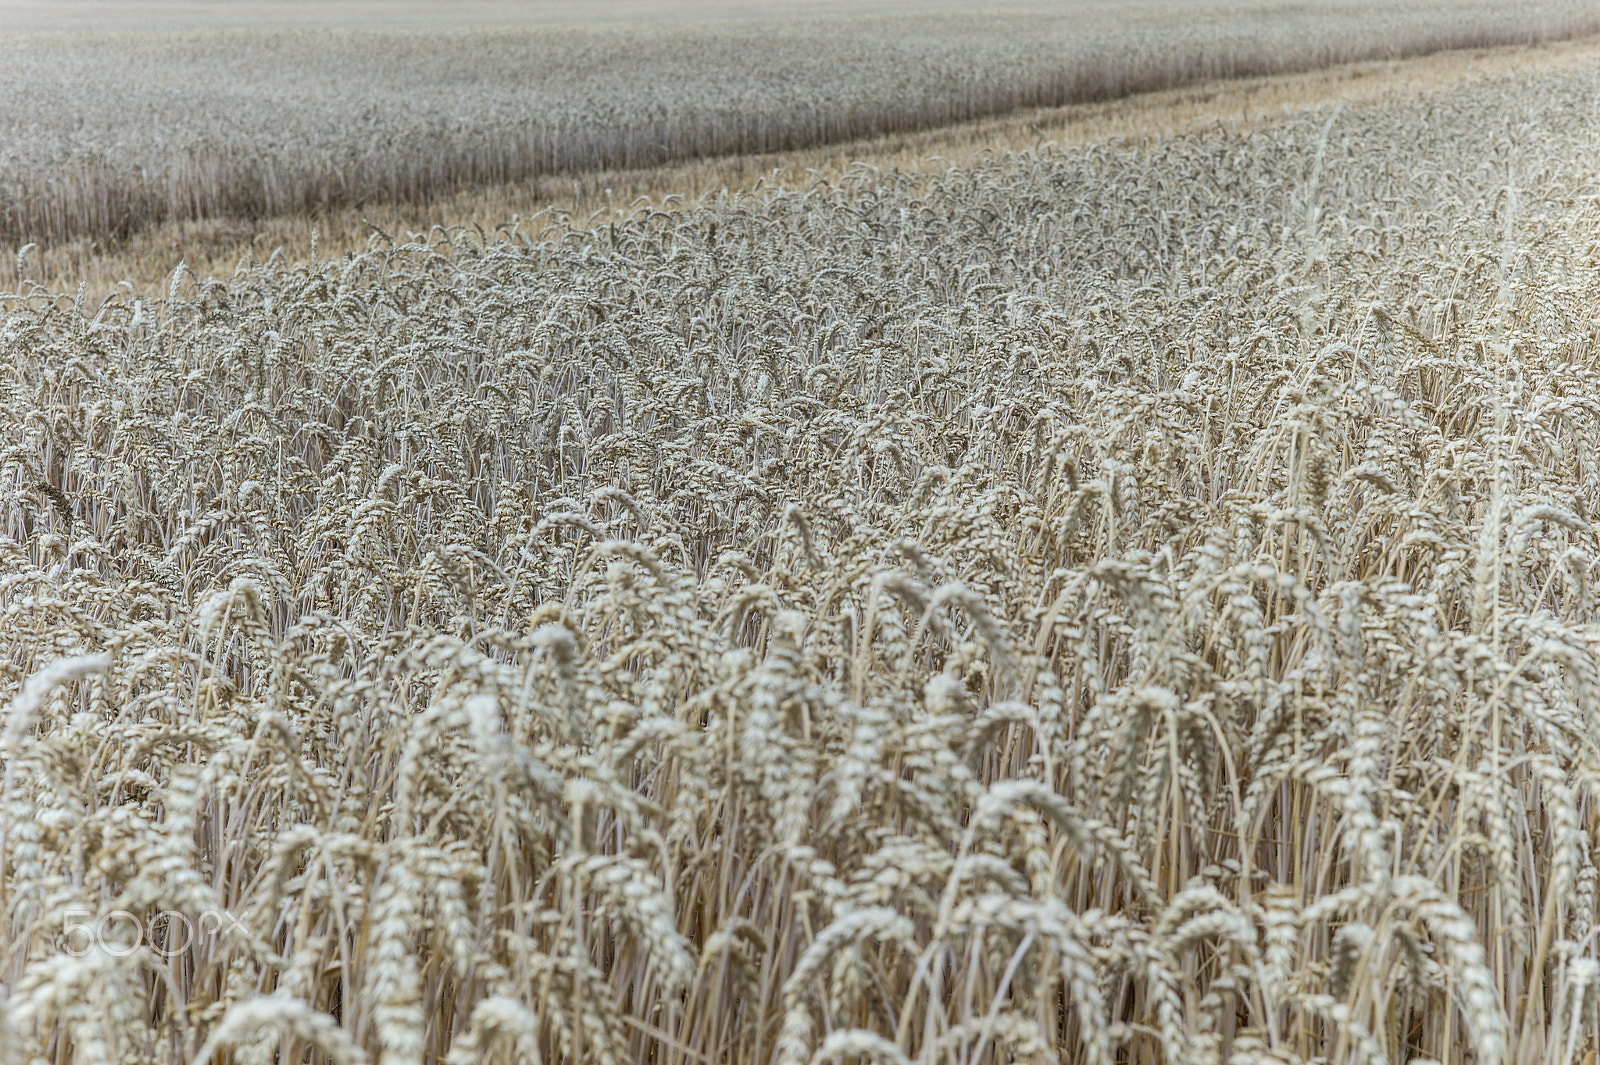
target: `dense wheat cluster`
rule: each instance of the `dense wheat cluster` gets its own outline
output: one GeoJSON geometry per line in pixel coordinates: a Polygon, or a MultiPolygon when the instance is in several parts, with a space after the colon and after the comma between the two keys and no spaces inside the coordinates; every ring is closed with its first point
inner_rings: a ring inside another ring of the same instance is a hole
{"type": "Polygon", "coordinates": [[[12,248],[65,237],[113,238],[162,220],[269,215],[379,199],[425,200],[453,189],[587,169],[635,167],[720,153],[781,150],[930,126],[1033,106],[1104,98],[1211,78],[1299,70],[1350,60],[1600,31],[1600,7],[1592,0],[1329,0],[1312,8],[1291,1],[1167,0],[1136,6],[1117,0],[1074,0],[1008,15],[730,21],[722,24],[456,33],[331,34],[260,32],[182,36],[6,38],[0,97],[0,242],[12,248]]]}
{"type": "Polygon", "coordinates": [[[365,255],[249,266],[222,283],[175,272],[167,293],[91,306],[38,292],[10,297],[0,320],[0,706],[1,1058],[8,1062],[748,1063],[1583,1062],[1595,1060],[1600,689],[1594,586],[1599,555],[1600,71],[1485,83],[1417,102],[1313,113],[1263,129],[1017,154],[975,167],[734,195],[592,228],[550,215],[487,232],[377,233],[365,255]]]}

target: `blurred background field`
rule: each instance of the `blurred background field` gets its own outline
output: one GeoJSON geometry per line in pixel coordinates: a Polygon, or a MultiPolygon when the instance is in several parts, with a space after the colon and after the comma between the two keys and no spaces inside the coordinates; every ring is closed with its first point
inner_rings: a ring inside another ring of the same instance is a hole
{"type": "Polygon", "coordinates": [[[481,225],[491,228],[526,220],[567,218],[583,225],[622,220],[643,206],[675,212],[720,192],[811,184],[840,177],[861,163],[888,171],[937,172],[999,153],[1112,139],[1127,145],[1219,125],[1242,131],[1271,123],[1306,107],[1400,101],[1477,82],[1581,67],[1600,58],[1600,46],[1592,38],[1534,45],[1450,51],[1412,59],[1358,62],[1299,74],[1212,81],[1103,102],[1024,110],[988,119],[784,152],[737,154],[650,167],[601,169],[460,189],[426,202],[366,202],[252,218],[229,216],[157,222],[114,242],[84,236],[32,245],[24,255],[0,254],[0,285],[38,285],[68,292],[82,283],[86,298],[97,301],[127,282],[140,292],[163,288],[180,262],[201,277],[227,277],[238,265],[278,255],[292,260],[310,256],[314,237],[323,256],[365,251],[380,230],[396,235],[481,225]]]}
{"type": "Polygon", "coordinates": [[[1600,9],[1551,0],[1335,2],[1175,0],[1127,4],[1096,0],[988,8],[953,2],[790,5],[704,3],[385,5],[350,0],[326,4],[10,4],[4,12],[6,60],[0,79],[0,243],[14,249],[84,237],[102,247],[159,222],[222,218],[255,219],[373,203],[427,203],[463,189],[745,153],[781,152],[926,129],[1038,107],[1101,100],[1211,80],[1299,71],[1348,61],[1558,38],[1600,28],[1600,9]]]}

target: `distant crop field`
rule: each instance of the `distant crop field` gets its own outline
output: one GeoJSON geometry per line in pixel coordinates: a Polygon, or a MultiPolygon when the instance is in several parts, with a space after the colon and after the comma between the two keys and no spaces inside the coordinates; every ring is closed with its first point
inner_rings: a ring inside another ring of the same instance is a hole
{"type": "MultiPolygon", "coordinates": [[[[850,170],[581,221],[550,211],[412,233],[373,226],[364,248],[250,260],[222,279],[179,269],[99,300],[21,280],[0,299],[0,1052],[4,1062],[901,1065],[1410,1062],[1587,1065],[1599,1053],[1600,525],[1600,64],[1590,60],[1359,103],[1313,103],[1270,121],[850,170]]],[[[282,48],[315,53],[326,39],[274,38],[230,83],[203,41],[194,85],[263,85],[282,48]]],[[[833,66],[799,67],[794,84],[816,86],[851,53],[831,36],[833,66]]],[[[456,54],[438,46],[414,57],[436,86],[456,54]]],[[[175,86],[177,51],[140,53],[175,86]]],[[[271,107],[246,88],[218,114],[271,107]]],[[[313,92],[301,113],[345,115],[313,92]]]]}
{"type": "Polygon", "coordinates": [[[12,4],[0,88],[0,238],[9,249],[78,237],[107,242],[163,221],[226,217],[258,218],[371,202],[424,202],[455,190],[585,170],[652,166],[674,160],[808,147],[1049,105],[1108,98],[1212,78],[1301,70],[1341,61],[1600,32],[1600,6],[1563,0],[1430,0],[1234,3],[1223,0],[1166,0],[1138,5],[1084,0],[991,13],[960,4],[883,4],[852,14],[831,6],[810,17],[783,17],[777,4],[619,5],[608,20],[579,22],[573,5],[557,5],[533,27],[526,8],[479,2],[446,19],[439,5],[378,6],[347,0],[322,5],[144,4],[129,7],[68,1],[59,5],[12,4]],[[178,24],[213,28],[194,34],[154,33],[178,24]],[[322,30],[273,28],[299,22],[322,30]]]}

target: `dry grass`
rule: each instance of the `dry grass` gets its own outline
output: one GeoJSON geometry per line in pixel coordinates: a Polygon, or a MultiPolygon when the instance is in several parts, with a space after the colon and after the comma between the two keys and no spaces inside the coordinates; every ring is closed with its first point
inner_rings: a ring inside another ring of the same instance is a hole
{"type": "Polygon", "coordinates": [[[544,177],[723,155],[786,151],[950,124],[1031,107],[1106,99],[1213,79],[1300,71],[1348,61],[1565,37],[1600,30],[1600,10],[1555,0],[1399,0],[1376,8],[1365,0],[1330,0],[1313,8],[1290,0],[1240,5],[1224,0],[1168,0],[1140,5],[1080,0],[999,14],[939,10],[919,17],[765,18],[465,32],[321,33],[258,30],[196,35],[8,35],[0,94],[0,241],[14,248],[78,237],[105,242],[165,221],[267,217],[384,201],[427,203],[458,190],[544,177]]]}
{"type": "Polygon", "coordinates": [[[886,1062],[1575,1063],[1595,1059],[1600,751],[1600,406],[1599,68],[1578,59],[1395,97],[1159,136],[973,155],[948,169],[872,170],[577,224],[548,214],[499,230],[370,235],[359,253],[249,264],[222,282],[176,270],[162,290],[93,303],[32,288],[0,312],[0,864],[0,1059],[48,1062],[886,1062]]]}

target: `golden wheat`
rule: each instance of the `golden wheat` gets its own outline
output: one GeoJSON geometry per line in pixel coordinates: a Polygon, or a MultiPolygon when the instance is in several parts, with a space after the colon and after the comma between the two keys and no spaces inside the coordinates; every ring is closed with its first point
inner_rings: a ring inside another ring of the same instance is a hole
{"type": "Polygon", "coordinates": [[[1408,102],[1318,110],[1253,129],[1036,150],[928,173],[874,171],[588,226],[551,213],[498,228],[374,236],[364,254],[246,264],[225,281],[175,271],[163,291],[89,300],[23,285],[0,316],[0,691],[8,708],[0,738],[0,1052],[8,1062],[695,1062],[1588,1062],[1596,1055],[1600,638],[1593,591],[1600,538],[1599,72],[1587,67],[1478,83],[1408,102]]]}

